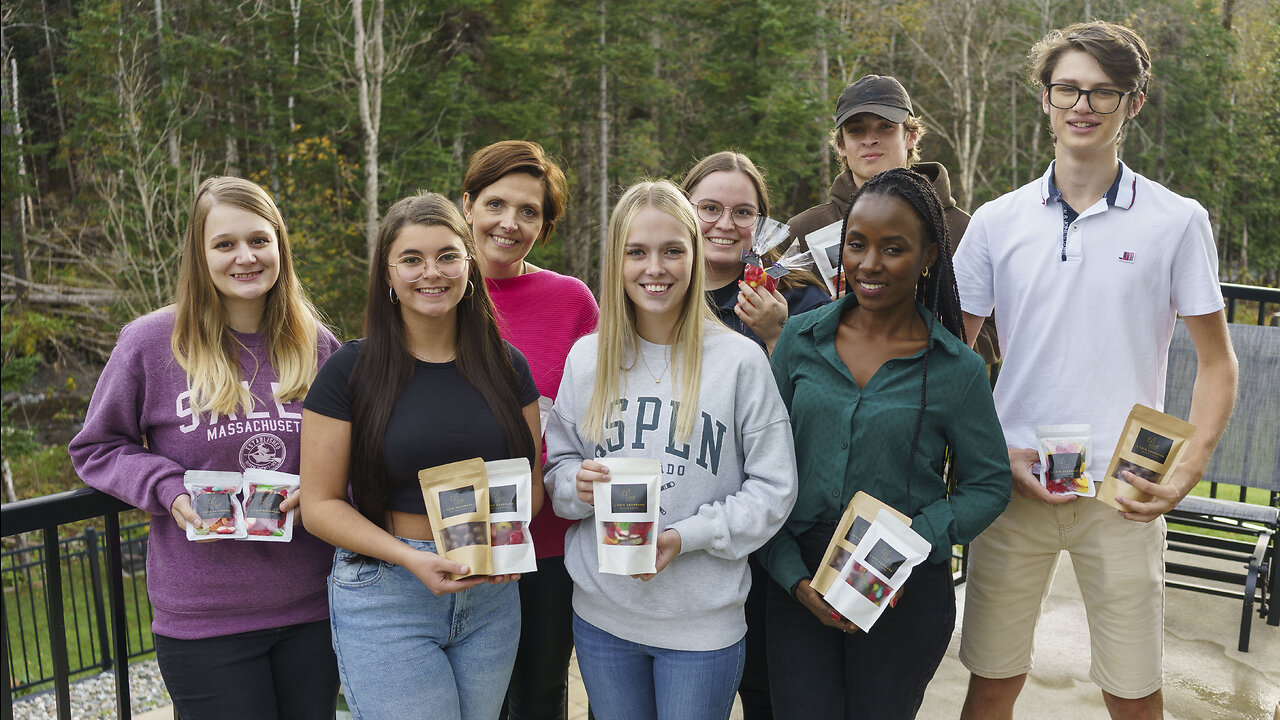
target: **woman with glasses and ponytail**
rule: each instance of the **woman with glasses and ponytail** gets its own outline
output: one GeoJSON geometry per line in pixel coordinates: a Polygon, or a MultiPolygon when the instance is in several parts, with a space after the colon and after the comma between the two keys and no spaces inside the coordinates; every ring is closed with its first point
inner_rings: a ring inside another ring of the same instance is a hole
{"type": "MultiPolygon", "coordinates": [[[[762,173],[746,154],[723,150],[699,160],[686,174],[681,186],[693,204],[704,239],[708,299],[720,319],[731,328],[753,340],[771,352],[788,318],[828,303],[830,299],[817,275],[798,268],[779,279],[777,289],[771,292],[761,286],[753,287],[743,281],[744,263],[741,255],[752,248],[752,241],[762,218],[769,216],[768,187],[762,173]]],[[[775,250],[765,254],[766,266],[780,259],[781,251],[775,250]]],[[[752,720],[754,714],[748,713],[747,720],[752,720]]]]}
{"type": "Polygon", "coordinates": [[[540,438],[536,387],[523,354],[500,337],[470,231],[457,207],[441,194],[424,193],[396,202],[383,218],[370,275],[365,315],[366,338],[343,345],[318,376],[304,403],[301,471],[307,528],[336,547],[329,585],[333,643],[349,707],[356,718],[422,717],[491,720],[498,715],[514,660],[520,629],[519,595],[509,576],[450,579],[449,573],[466,574],[469,568],[438,555],[417,474],[419,470],[467,459],[528,458],[533,468],[532,513],[537,513],[542,501],[541,463],[535,452],[540,438]]]}
{"type": "Polygon", "coordinates": [[[801,483],[796,505],[783,529],[761,550],[761,559],[773,578],[767,604],[770,684],[777,718],[914,717],[949,642],[956,616],[950,560],[953,545],[969,542],[997,517],[1009,500],[1010,479],[1004,440],[995,411],[983,360],[966,345],[943,209],[928,179],[908,169],[892,169],[866,180],[853,196],[842,227],[845,294],[839,301],[787,324],[772,358],[774,373],[792,421],[801,483]],[[931,556],[913,571],[895,602],[867,632],[842,617],[809,585],[846,505],[857,491],[864,491],[911,518],[911,528],[932,544],[931,556]]]}

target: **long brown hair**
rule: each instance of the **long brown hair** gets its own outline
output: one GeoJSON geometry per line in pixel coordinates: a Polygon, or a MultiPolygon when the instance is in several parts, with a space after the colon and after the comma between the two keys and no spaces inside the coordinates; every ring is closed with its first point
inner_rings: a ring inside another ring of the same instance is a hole
{"type": "MultiPolygon", "coordinates": [[[[392,408],[414,373],[415,362],[407,346],[401,306],[390,302],[387,266],[389,249],[402,229],[410,225],[443,226],[461,238],[469,258],[476,256],[472,234],[457,206],[437,193],[421,193],[396,202],[383,217],[369,277],[365,316],[365,337],[348,384],[352,395],[352,427],[351,484],[354,506],[370,521],[385,529],[388,493],[383,441],[392,408]]],[[[512,365],[507,347],[497,332],[493,307],[477,262],[468,262],[468,289],[456,308],[457,337],[456,364],[460,376],[480,392],[504,431],[510,455],[535,460],[535,446],[519,400],[521,381],[512,365]]]]}
{"type": "Polygon", "coordinates": [[[191,409],[197,414],[207,412],[224,415],[253,411],[254,397],[242,383],[238,356],[241,346],[228,324],[229,320],[211,276],[205,252],[205,223],[210,210],[218,203],[235,207],[264,218],[275,232],[279,256],[279,272],[275,284],[268,290],[260,327],[278,382],[276,397],[283,402],[302,400],[318,370],[317,333],[322,320],[295,274],[287,230],[280,211],[264,188],[241,177],[209,177],[196,190],[183,243],[174,306],[175,321],[169,344],[174,356],[188,376],[191,409]]]}

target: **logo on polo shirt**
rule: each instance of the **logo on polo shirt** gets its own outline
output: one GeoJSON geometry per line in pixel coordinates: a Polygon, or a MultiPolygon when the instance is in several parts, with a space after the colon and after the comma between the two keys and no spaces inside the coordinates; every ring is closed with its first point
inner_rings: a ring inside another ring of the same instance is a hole
{"type": "Polygon", "coordinates": [[[1135,257],[1133,252],[1123,252],[1118,258],[1120,261],[1132,264],[1135,257]]]}

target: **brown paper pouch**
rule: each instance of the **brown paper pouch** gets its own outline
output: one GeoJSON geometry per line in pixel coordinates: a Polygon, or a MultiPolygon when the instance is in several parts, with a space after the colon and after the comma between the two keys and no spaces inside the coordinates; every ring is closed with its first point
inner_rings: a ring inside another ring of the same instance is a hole
{"type": "Polygon", "coordinates": [[[1150,501],[1152,496],[1135,488],[1119,476],[1122,470],[1127,470],[1159,485],[1175,469],[1196,429],[1191,423],[1136,403],[1128,418],[1096,498],[1121,511],[1126,511],[1114,498],[1121,496],[1140,502],[1150,501]]]}
{"type": "Polygon", "coordinates": [[[473,575],[492,575],[493,570],[490,540],[488,486],[484,463],[480,457],[420,470],[418,475],[438,554],[451,560],[465,564],[470,568],[470,573],[463,575],[450,574],[450,579],[459,579],[473,575]]]}
{"type": "Polygon", "coordinates": [[[865,492],[858,491],[847,506],[811,583],[811,587],[821,594],[825,594],[837,578],[847,559],[856,547],[857,543],[873,521],[880,510],[887,510],[909,527],[912,521],[900,512],[865,492]]]}

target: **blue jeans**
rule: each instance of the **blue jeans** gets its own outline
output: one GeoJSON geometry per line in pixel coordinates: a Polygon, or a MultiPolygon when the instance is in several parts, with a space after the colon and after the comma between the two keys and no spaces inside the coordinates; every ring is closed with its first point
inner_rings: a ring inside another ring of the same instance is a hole
{"type": "Polygon", "coordinates": [[[745,638],[724,649],[709,651],[687,651],[666,649],[643,645],[624,640],[586,622],[575,613],[573,617],[574,639],[582,678],[595,716],[601,720],[725,720],[729,717],[745,660],[745,638]]]}
{"type": "MultiPolygon", "coordinates": [[[[520,633],[519,595],[515,583],[482,584],[458,593],[436,596],[406,568],[374,559],[360,559],[348,550],[338,548],[328,583],[333,644],[349,708],[354,718],[372,720],[388,718],[425,718],[444,720],[491,720],[497,718],[512,670],[520,633]]],[[[401,539],[416,549],[434,553],[435,542],[401,539]]]]}

